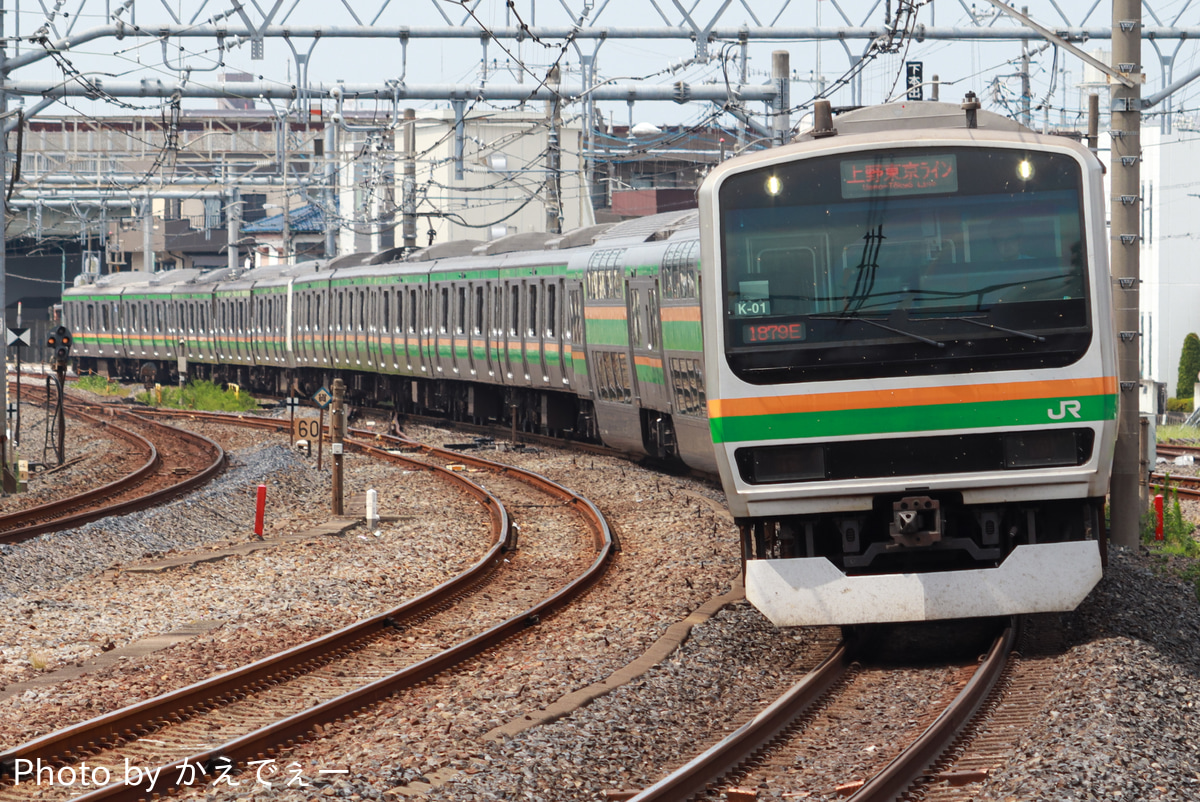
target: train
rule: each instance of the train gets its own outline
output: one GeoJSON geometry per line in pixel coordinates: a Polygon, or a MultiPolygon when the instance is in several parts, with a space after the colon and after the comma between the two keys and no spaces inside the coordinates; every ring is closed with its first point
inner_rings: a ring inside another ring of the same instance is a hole
{"type": "Polygon", "coordinates": [[[740,536],[746,596],[777,626],[849,625],[970,618],[1074,609],[1100,579],[1105,543],[1104,505],[1116,435],[1117,384],[1101,166],[1094,153],[1070,138],[1038,134],[969,100],[963,105],[905,101],[833,115],[819,102],[813,128],[789,144],[730,159],[714,167],[698,190],[698,208],[553,234],[517,233],[486,242],[462,241],[251,269],[110,274],[67,290],[63,306],[79,370],[160,382],[202,377],[273,394],[310,394],[341,376],[352,402],[591,441],[720,476],[740,536]]]}

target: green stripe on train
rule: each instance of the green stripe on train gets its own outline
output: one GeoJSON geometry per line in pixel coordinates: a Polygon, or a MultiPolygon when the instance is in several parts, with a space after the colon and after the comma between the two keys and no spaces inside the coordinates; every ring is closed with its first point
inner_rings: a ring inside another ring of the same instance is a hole
{"type": "Polygon", "coordinates": [[[760,441],[961,429],[1020,426],[1068,425],[1076,422],[1115,420],[1117,401],[1115,395],[1097,395],[1076,398],[1064,397],[970,403],[913,406],[879,409],[819,411],[770,415],[730,416],[709,419],[714,443],[760,441]],[[1073,412],[1074,402],[1078,402],[1077,416],[1073,412]]]}
{"type": "Polygon", "coordinates": [[[676,351],[688,351],[701,352],[703,347],[701,325],[699,321],[662,321],[663,346],[665,350],[676,351]]]}

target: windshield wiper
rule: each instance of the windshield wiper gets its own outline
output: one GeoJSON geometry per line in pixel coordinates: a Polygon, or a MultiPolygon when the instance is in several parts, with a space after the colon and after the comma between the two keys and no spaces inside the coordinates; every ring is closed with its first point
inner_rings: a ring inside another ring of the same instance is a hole
{"type": "Polygon", "coordinates": [[[1047,341],[1045,337],[1027,332],[1008,328],[966,317],[956,316],[952,317],[946,317],[924,318],[922,319],[931,319],[966,322],[973,325],[1029,339],[1039,343],[1047,341]]]}
{"type": "Polygon", "coordinates": [[[874,326],[940,348],[944,348],[946,344],[902,329],[887,325],[871,319],[843,313],[835,315],[810,315],[808,319],[837,320],[854,320],[874,326]]]}

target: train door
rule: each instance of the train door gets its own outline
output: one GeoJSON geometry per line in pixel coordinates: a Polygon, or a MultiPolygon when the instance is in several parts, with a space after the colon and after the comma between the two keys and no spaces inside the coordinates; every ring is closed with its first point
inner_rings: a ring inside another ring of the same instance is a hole
{"type": "Polygon", "coordinates": [[[589,379],[586,357],[585,322],[582,285],[579,281],[566,285],[565,318],[562,337],[563,370],[571,388],[581,397],[587,397],[592,386],[589,379]]]}
{"type": "Polygon", "coordinates": [[[468,314],[467,360],[471,376],[486,378],[488,374],[488,362],[486,333],[486,283],[481,280],[470,283],[467,302],[468,314]]]}
{"type": "Polygon", "coordinates": [[[522,362],[522,354],[520,334],[520,305],[521,284],[517,279],[504,284],[503,315],[500,327],[502,331],[501,342],[501,366],[508,384],[524,384],[524,366],[522,362]]]}
{"type": "Polygon", "coordinates": [[[465,281],[455,281],[451,288],[450,297],[451,310],[449,330],[450,346],[449,363],[454,377],[470,377],[469,341],[468,335],[469,327],[468,312],[469,308],[468,301],[469,284],[465,281]]]}
{"type": "Polygon", "coordinates": [[[350,289],[350,293],[353,300],[353,325],[351,333],[351,351],[352,367],[359,368],[367,364],[370,359],[368,344],[368,319],[369,311],[367,287],[361,285],[350,289]]]}
{"type": "Polygon", "coordinates": [[[542,345],[544,301],[541,283],[538,279],[530,279],[525,284],[525,306],[523,318],[522,336],[523,340],[522,349],[526,376],[530,385],[535,386],[545,385],[548,378],[544,360],[544,351],[542,345]]]}
{"type": "Polygon", "coordinates": [[[403,330],[403,353],[400,360],[401,367],[407,374],[413,374],[419,371],[419,361],[420,357],[418,333],[418,306],[416,286],[411,284],[406,284],[401,286],[401,323],[403,330]]]}
{"type": "Polygon", "coordinates": [[[670,410],[665,379],[661,337],[661,325],[658,312],[659,302],[657,281],[654,277],[628,278],[626,288],[627,320],[629,337],[630,361],[633,366],[634,401],[644,409],[670,410]]]}
{"type": "Polygon", "coordinates": [[[563,345],[562,280],[556,278],[543,282],[543,308],[542,346],[543,366],[551,387],[560,388],[564,385],[565,370],[563,359],[563,345]]]}
{"type": "Polygon", "coordinates": [[[377,371],[390,373],[395,369],[392,345],[392,317],[394,310],[392,285],[372,285],[372,293],[375,300],[373,307],[372,341],[375,347],[375,363],[377,371]]]}
{"type": "Polygon", "coordinates": [[[420,372],[430,377],[436,373],[436,349],[437,327],[434,317],[434,287],[430,284],[422,284],[417,288],[418,298],[418,325],[420,360],[420,372]]]}
{"type": "Polygon", "coordinates": [[[330,293],[330,301],[331,307],[329,311],[330,319],[331,345],[330,349],[331,365],[335,367],[343,367],[347,364],[348,356],[349,323],[347,309],[346,287],[342,286],[335,287],[331,286],[330,293]]]}

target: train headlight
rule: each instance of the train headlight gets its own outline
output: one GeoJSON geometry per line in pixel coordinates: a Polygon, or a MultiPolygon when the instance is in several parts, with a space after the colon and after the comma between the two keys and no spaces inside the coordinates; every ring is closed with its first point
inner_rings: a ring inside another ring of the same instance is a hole
{"type": "Polygon", "coordinates": [[[1016,171],[1018,178],[1023,181],[1027,181],[1033,177],[1034,173],[1034,167],[1031,161],[1027,159],[1022,159],[1017,165],[1016,171]]]}
{"type": "Polygon", "coordinates": [[[782,187],[781,181],[777,175],[771,175],[767,180],[766,185],[766,189],[769,195],[774,196],[778,195],[781,191],[782,187]]]}
{"type": "Polygon", "coordinates": [[[1019,469],[1043,467],[1072,466],[1077,465],[1086,460],[1086,456],[1081,454],[1079,439],[1075,431],[1032,431],[1005,435],[1003,444],[1005,467],[1009,469],[1019,469]]]}
{"type": "Polygon", "coordinates": [[[750,484],[761,484],[821,480],[826,477],[824,448],[820,446],[774,446],[738,449],[735,458],[743,479],[750,484]]]}

